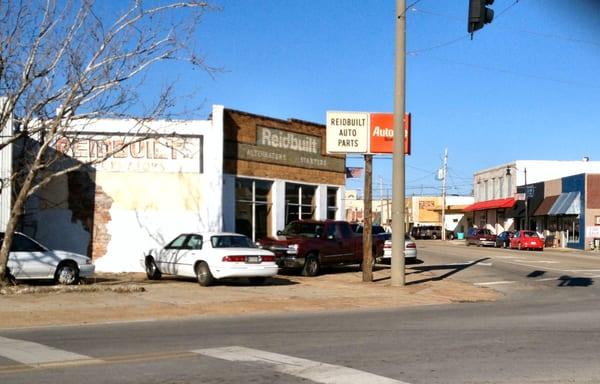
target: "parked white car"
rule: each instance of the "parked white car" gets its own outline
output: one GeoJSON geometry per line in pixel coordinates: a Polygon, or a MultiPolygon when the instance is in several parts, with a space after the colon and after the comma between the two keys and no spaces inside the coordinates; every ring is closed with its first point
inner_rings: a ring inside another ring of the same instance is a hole
{"type": "MultiPolygon", "coordinates": [[[[415,242],[406,234],[405,241],[405,247],[404,252],[405,260],[409,261],[413,261],[417,260],[417,247],[415,242]]],[[[384,247],[383,256],[381,257],[381,261],[386,262],[390,262],[392,255],[392,241],[393,240],[389,239],[384,241],[384,247]]]]}
{"type": "Polygon", "coordinates": [[[278,271],[274,253],[270,251],[258,248],[253,242],[244,235],[233,233],[189,233],[179,235],[163,248],[150,251],[145,257],[144,264],[148,278],[153,280],[160,278],[162,274],[166,274],[187,277],[195,277],[200,285],[209,286],[219,279],[228,278],[248,278],[252,284],[262,284],[269,277],[276,275],[278,271]]]}
{"type": "MultiPolygon", "coordinates": [[[[56,250],[50,250],[35,240],[17,231],[14,235],[7,265],[10,274],[17,280],[36,279],[51,279],[58,284],[76,284],[80,278],[90,276],[94,273],[95,267],[90,258],[84,255],[66,251],[56,250]]],[[[4,238],[4,233],[0,233],[0,243],[4,238]]]]}

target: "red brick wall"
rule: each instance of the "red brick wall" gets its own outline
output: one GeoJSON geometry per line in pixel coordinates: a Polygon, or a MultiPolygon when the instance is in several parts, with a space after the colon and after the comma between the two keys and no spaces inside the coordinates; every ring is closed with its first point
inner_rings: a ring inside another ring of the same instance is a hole
{"type": "MultiPolygon", "coordinates": [[[[326,126],[298,120],[282,120],[225,109],[224,114],[224,140],[255,145],[256,143],[257,125],[308,135],[321,137],[321,156],[345,159],[344,155],[327,155],[325,139],[326,135],[326,126]]],[[[303,182],[341,185],[345,184],[345,172],[310,169],[243,160],[224,159],[224,172],[237,175],[265,177],[276,179],[281,178],[303,182]]]]}

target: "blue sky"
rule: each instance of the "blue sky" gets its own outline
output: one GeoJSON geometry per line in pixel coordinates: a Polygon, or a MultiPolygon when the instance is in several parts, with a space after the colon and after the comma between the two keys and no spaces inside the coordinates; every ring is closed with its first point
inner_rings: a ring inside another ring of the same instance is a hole
{"type": "MultiPolygon", "coordinates": [[[[470,40],[466,30],[468,0],[421,0],[406,2],[414,5],[407,13],[407,72],[406,109],[413,114],[412,155],[406,158],[406,194],[440,194],[441,185],[434,175],[441,166],[444,149],[449,151],[449,193],[470,194],[473,171],[518,159],[579,160],[585,155],[600,161],[600,78],[600,17],[600,0],[496,0],[492,7],[497,16],[470,40]]],[[[184,101],[193,104],[204,103],[200,117],[206,117],[212,104],[222,104],[229,108],[285,119],[292,117],[324,124],[327,110],[392,112],[393,108],[395,5],[394,0],[300,1],[228,1],[212,2],[220,6],[220,11],[208,13],[198,31],[196,44],[211,65],[224,68],[213,79],[201,73],[186,74],[180,92],[196,91],[195,98],[184,101]]],[[[379,193],[379,180],[383,179],[386,190],[391,188],[391,157],[382,157],[374,160],[375,198],[379,193]]],[[[363,166],[362,157],[347,159],[347,166],[363,166]]],[[[363,189],[362,179],[348,181],[347,187],[363,189]]]]}

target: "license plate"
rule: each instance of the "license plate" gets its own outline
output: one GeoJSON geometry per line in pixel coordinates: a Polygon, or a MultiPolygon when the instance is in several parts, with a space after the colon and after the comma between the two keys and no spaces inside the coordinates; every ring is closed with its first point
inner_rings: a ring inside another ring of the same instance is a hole
{"type": "Polygon", "coordinates": [[[247,256],[246,259],[246,263],[260,263],[260,257],[258,256],[247,256]]]}
{"type": "Polygon", "coordinates": [[[536,241],[532,241],[531,244],[533,245],[537,245],[537,242],[536,241]]]}

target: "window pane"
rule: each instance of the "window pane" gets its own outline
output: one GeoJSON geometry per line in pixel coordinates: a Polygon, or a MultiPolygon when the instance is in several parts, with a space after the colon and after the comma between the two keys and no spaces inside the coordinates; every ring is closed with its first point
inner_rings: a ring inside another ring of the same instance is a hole
{"type": "Polygon", "coordinates": [[[213,248],[246,248],[250,247],[250,248],[254,247],[253,243],[245,236],[221,235],[223,236],[211,236],[211,243],[213,248]]]}
{"type": "Polygon", "coordinates": [[[236,204],[236,214],[235,231],[248,237],[252,237],[252,202],[242,202],[238,201],[236,204]]]}
{"type": "Polygon", "coordinates": [[[236,190],[235,192],[236,196],[236,200],[252,201],[252,180],[246,179],[236,179],[236,190]]]}
{"type": "Polygon", "coordinates": [[[327,187],[327,206],[330,207],[336,207],[337,205],[337,192],[338,188],[327,187]]]}
{"type": "Polygon", "coordinates": [[[255,183],[255,201],[260,202],[268,202],[269,200],[269,196],[272,184],[272,182],[260,180],[256,180],[255,183]]]}
{"type": "Polygon", "coordinates": [[[313,219],[313,216],[314,210],[312,206],[304,206],[304,204],[301,208],[302,215],[301,219],[305,220],[312,219],[313,219]]]}
{"type": "Polygon", "coordinates": [[[302,187],[301,185],[302,191],[302,204],[305,205],[314,205],[314,201],[313,201],[315,194],[316,187],[303,185],[302,187]]]}
{"type": "Polygon", "coordinates": [[[327,212],[327,219],[333,220],[337,217],[336,216],[337,209],[328,209],[327,212]]]}
{"type": "Polygon", "coordinates": [[[187,235],[180,235],[171,242],[166,248],[180,248],[184,243],[187,237],[187,235]]]}
{"type": "Polygon", "coordinates": [[[299,202],[298,198],[299,194],[300,185],[296,184],[288,183],[286,183],[286,202],[289,204],[298,204],[299,202]]]}
{"type": "Polygon", "coordinates": [[[187,241],[186,248],[189,249],[202,249],[202,237],[203,236],[194,234],[195,235],[190,235],[187,241]]]}

